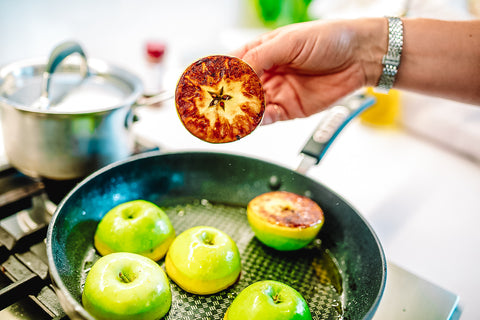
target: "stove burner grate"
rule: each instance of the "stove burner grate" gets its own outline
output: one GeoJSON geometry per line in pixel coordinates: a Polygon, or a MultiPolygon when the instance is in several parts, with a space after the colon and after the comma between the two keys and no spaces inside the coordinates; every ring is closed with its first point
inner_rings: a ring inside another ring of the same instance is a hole
{"type": "Polygon", "coordinates": [[[42,182],[36,181],[22,174],[8,166],[2,166],[0,170],[0,313],[0,319],[68,319],[63,310],[54,291],[49,276],[45,240],[48,224],[47,220],[30,219],[29,213],[34,211],[34,202],[45,194],[45,186],[42,182]]]}

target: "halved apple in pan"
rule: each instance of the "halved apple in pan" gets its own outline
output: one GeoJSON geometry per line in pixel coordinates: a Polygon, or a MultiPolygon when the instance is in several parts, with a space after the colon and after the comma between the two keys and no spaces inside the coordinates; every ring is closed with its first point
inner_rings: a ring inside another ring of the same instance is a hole
{"type": "Polygon", "coordinates": [[[176,88],[175,101],[177,112],[181,121],[188,131],[199,139],[212,143],[225,143],[239,140],[252,132],[261,122],[265,109],[265,100],[263,88],[260,80],[256,73],[247,63],[240,59],[232,56],[218,55],[212,55],[200,59],[188,66],[180,78],[176,88]]]}
{"type": "Polygon", "coordinates": [[[247,209],[247,215],[248,221],[257,238],[263,243],[268,246],[281,251],[287,251],[296,250],[304,247],[310,243],[317,235],[324,223],[324,215],[323,211],[316,202],[307,197],[290,192],[284,191],[272,191],[260,195],[251,200],[248,204],[247,209]]]}

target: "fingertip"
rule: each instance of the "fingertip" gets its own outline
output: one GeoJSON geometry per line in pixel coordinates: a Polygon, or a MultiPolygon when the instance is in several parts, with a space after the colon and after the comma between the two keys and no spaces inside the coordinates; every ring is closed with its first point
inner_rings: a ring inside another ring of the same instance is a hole
{"type": "Polygon", "coordinates": [[[232,56],[236,57],[242,60],[250,66],[255,72],[259,77],[264,73],[264,71],[261,67],[260,68],[256,62],[255,54],[252,54],[251,51],[256,49],[248,49],[248,46],[243,47],[238,49],[230,52],[229,55],[232,56]]]}
{"type": "Polygon", "coordinates": [[[262,120],[261,125],[268,125],[273,123],[274,121],[271,115],[270,114],[270,113],[265,112],[262,120]]]}
{"type": "Polygon", "coordinates": [[[258,63],[258,59],[256,58],[258,55],[249,51],[244,55],[242,59],[254,70],[259,77],[263,75],[264,71],[264,68],[258,63]]]}
{"type": "Polygon", "coordinates": [[[244,54],[246,51],[245,47],[241,47],[241,48],[236,49],[230,52],[229,53],[230,56],[236,57],[242,59],[244,54]]]}
{"type": "Polygon", "coordinates": [[[288,120],[289,119],[286,112],[285,111],[282,107],[276,104],[268,104],[265,109],[264,115],[261,124],[263,125],[267,125],[280,121],[288,120]]]}

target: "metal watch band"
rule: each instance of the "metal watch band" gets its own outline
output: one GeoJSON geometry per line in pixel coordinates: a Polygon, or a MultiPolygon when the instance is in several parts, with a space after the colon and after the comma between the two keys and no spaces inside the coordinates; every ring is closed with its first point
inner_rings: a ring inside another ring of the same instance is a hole
{"type": "Polygon", "coordinates": [[[388,45],[387,54],[383,56],[382,62],[383,66],[383,71],[380,77],[379,82],[375,91],[387,93],[392,88],[395,81],[399,66],[403,47],[403,24],[401,19],[397,17],[388,17],[388,45]]]}

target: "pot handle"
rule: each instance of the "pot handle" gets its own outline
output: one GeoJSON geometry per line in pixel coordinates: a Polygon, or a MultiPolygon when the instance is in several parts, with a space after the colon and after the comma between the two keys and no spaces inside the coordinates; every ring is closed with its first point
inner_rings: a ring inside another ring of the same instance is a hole
{"type": "Polygon", "coordinates": [[[170,91],[164,91],[152,96],[142,96],[134,102],[126,116],[125,123],[125,127],[128,129],[134,122],[139,120],[138,116],[135,112],[136,109],[140,107],[159,107],[165,102],[169,100],[174,98],[174,93],[170,91]]]}
{"type": "Polygon", "coordinates": [[[333,106],[324,111],[325,115],[301,151],[303,158],[296,170],[298,172],[304,174],[313,166],[318,164],[328,149],[339,134],[351,120],[375,103],[375,99],[373,96],[362,94],[356,94],[345,99],[341,104],[333,106]]]}
{"type": "MultiPolygon", "coordinates": [[[[80,71],[84,78],[91,74],[88,68],[87,59],[85,53],[80,44],[74,41],[68,41],[62,43],[58,45],[52,50],[43,75],[41,91],[41,98],[48,102],[49,97],[49,93],[52,73],[53,74],[62,61],[71,55],[77,53],[82,59],[82,63],[80,71]]],[[[46,104],[46,108],[48,108],[50,104],[46,104]]]]}
{"type": "Polygon", "coordinates": [[[138,99],[134,105],[134,107],[147,106],[159,106],[163,104],[165,102],[169,100],[174,98],[174,94],[171,90],[168,90],[160,92],[158,94],[151,96],[143,96],[138,99]]]}

